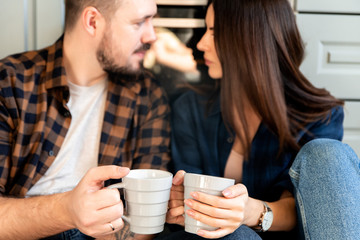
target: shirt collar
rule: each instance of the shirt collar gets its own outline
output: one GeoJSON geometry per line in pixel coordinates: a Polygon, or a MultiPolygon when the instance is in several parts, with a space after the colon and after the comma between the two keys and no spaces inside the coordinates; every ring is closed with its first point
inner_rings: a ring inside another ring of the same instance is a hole
{"type": "Polygon", "coordinates": [[[44,59],[47,59],[46,64],[46,89],[50,90],[48,89],[59,87],[65,87],[67,86],[67,82],[65,70],[63,60],[63,34],[53,45],[43,50],[41,50],[39,54],[42,55],[44,59]]]}

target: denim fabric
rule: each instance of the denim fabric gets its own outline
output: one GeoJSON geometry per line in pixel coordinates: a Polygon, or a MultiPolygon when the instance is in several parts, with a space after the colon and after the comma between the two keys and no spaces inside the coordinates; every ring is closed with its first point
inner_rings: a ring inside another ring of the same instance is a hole
{"type": "Polygon", "coordinates": [[[352,149],[347,145],[335,140],[325,139],[317,139],[305,144],[297,156],[290,170],[291,179],[295,187],[295,195],[299,220],[302,225],[304,239],[321,240],[327,240],[332,239],[351,240],[360,239],[360,161],[352,149]]]}
{"type": "Polygon", "coordinates": [[[91,240],[95,239],[82,233],[77,229],[72,229],[46,238],[41,239],[43,240],[91,240]]]}
{"type": "MultiPolygon", "coordinates": [[[[258,234],[248,227],[243,225],[242,225],[234,232],[233,233],[226,236],[218,239],[219,240],[242,240],[240,239],[249,240],[261,240],[261,239],[258,234]]],[[[199,236],[194,234],[188,233],[182,230],[182,231],[173,232],[161,237],[157,237],[155,240],[203,240],[206,239],[199,236]]]]}

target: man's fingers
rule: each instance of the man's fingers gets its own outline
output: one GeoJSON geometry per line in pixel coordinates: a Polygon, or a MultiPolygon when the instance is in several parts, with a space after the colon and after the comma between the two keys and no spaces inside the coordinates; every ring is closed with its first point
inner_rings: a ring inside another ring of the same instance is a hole
{"type": "Polygon", "coordinates": [[[118,204],[101,209],[96,212],[97,217],[103,221],[107,222],[111,222],[117,219],[121,218],[121,217],[123,214],[123,206],[122,202],[118,203],[118,204]]]}
{"type": "Polygon", "coordinates": [[[109,165],[107,166],[102,166],[90,169],[86,174],[84,178],[84,181],[91,185],[92,184],[96,185],[96,186],[101,182],[111,179],[119,179],[126,176],[128,174],[130,170],[129,168],[121,167],[113,165],[109,165]]]}
{"type": "Polygon", "coordinates": [[[96,203],[97,209],[99,209],[117,204],[120,202],[121,202],[120,194],[118,190],[119,189],[114,189],[104,188],[96,192],[92,195],[92,202],[96,203]]]}
{"type": "Polygon", "coordinates": [[[171,208],[175,208],[180,206],[184,206],[184,201],[182,200],[170,200],[168,205],[170,209],[171,208]]]}
{"type": "Polygon", "coordinates": [[[183,217],[184,212],[184,208],[183,206],[179,206],[181,207],[173,208],[169,209],[166,216],[166,222],[172,224],[177,224],[184,225],[184,215],[183,217]]]}
{"type": "Polygon", "coordinates": [[[173,185],[182,185],[184,180],[185,171],[181,170],[179,170],[175,175],[173,179],[173,185]]]}
{"type": "Polygon", "coordinates": [[[173,200],[184,200],[184,191],[177,191],[172,188],[170,192],[170,199],[173,200]]]}

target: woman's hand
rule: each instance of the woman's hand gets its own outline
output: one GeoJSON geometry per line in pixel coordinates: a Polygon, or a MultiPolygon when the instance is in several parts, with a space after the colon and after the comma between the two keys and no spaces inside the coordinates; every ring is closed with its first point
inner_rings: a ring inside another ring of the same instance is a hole
{"type": "Polygon", "coordinates": [[[166,216],[166,222],[172,224],[178,224],[184,226],[184,186],[183,186],[185,171],[181,170],[176,173],[176,174],[173,179],[173,183],[170,194],[169,207],[169,209],[166,216]]]}
{"type": "MultiPolygon", "coordinates": [[[[242,184],[237,184],[226,189],[222,192],[225,197],[214,196],[199,192],[194,192],[190,195],[195,199],[186,199],[185,204],[191,208],[185,213],[197,220],[214,227],[218,227],[220,228],[214,231],[198,230],[197,235],[207,238],[219,238],[232,233],[239,227],[247,222],[249,216],[251,216],[249,206],[249,201],[255,200],[255,205],[251,206],[251,210],[254,210],[254,206],[258,205],[260,209],[259,213],[263,207],[261,202],[257,200],[249,198],[247,188],[242,184]]],[[[260,215],[255,217],[258,220],[260,215]]]]}

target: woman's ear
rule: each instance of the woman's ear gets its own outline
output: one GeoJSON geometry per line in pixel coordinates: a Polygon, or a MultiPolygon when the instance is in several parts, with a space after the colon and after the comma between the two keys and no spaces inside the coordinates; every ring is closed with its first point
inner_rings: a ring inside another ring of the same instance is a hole
{"type": "Polygon", "coordinates": [[[95,7],[89,6],[84,9],[81,16],[82,25],[86,32],[92,36],[94,37],[96,36],[98,32],[102,32],[102,28],[104,24],[105,20],[103,16],[95,7]]]}

